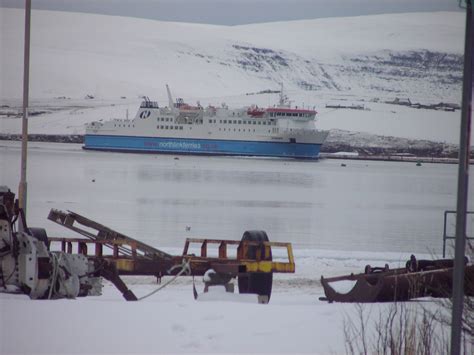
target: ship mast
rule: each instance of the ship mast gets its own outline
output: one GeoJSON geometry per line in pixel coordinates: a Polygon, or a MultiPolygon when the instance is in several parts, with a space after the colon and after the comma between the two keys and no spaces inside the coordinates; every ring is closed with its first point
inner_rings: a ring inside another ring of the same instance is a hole
{"type": "Polygon", "coordinates": [[[166,85],[167,93],[169,102],[169,106],[170,110],[173,110],[174,109],[174,105],[170,89],[167,83],[166,85]]]}
{"type": "Polygon", "coordinates": [[[284,89],[283,84],[282,82],[280,87],[281,87],[280,91],[279,102],[278,107],[290,107],[290,103],[287,96],[284,93],[284,89]]]}

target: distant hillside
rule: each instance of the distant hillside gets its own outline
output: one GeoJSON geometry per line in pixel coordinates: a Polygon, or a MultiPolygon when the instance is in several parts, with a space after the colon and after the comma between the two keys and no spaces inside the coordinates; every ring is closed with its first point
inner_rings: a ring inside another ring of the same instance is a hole
{"type": "MultiPolygon", "coordinates": [[[[421,100],[458,102],[460,97],[462,69],[463,14],[446,12],[380,15],[346,18],[335,18],[237,26],[232,27],[164,22],[132,18],[62,12],[32,11],[31,62],[31,97],[44,98],[63,96],[81,98],[88,94],[103,98],[132,97],[162,93],[164,83],[168,83],[183,96],[202,97],[240,94],[278,88],[282,81],[289,90],[307,91],[317,95],[321,93],[348,94],[361,97],[409,97],[421,100]]],[[[15,98],[22,96],[23,14],[20,10],[0,8],[1,77],[0,98],[15,98]]]]}

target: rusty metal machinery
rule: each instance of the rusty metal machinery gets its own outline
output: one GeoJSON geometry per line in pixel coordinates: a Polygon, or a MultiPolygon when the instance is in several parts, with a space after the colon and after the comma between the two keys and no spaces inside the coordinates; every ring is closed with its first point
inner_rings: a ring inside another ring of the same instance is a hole
{"type": "Polygon", "coordinates": [[[107,275],[109,279],[123,292],[125,298],[134,298],[118,276],[122,275],[150,275],[160,277],[167,275],[177,275],[181,270],[179,266],[185,263],[189,266],[189,275],[196,276],[203,276],[210,268],[218,274],[238,278],[239,293],[254,293],[270,299],[274,272],[285,273],[294,273],[295,265],[291,243],[270,242],[265,232],[261,231],[246,231],[241,241],[191,238],[186,239],[182,255],[171,255],[144,243],[120,233],[92,220],[71,211],[66,212],[52,209],[49,214],[48,219],[80,234],[87,238],[48,238],[48,248],[53,249],[55,245],[63,252],[68,253],[76,252],[83,255],[103,269],[106,264],[108,271],[113,270],[115,276],[107,275]],[[284,260],[272,260],[272,248],[278,248],[284,250],[284,260]],[[197,245],[198,253],[190,253],[191,248],[197,245]],[[230,255],[232,247],[235,255],[230,255]]]}
{"type": "MultiPolygon", "coordinates": [[[[331,302],[383,302],[406,301],[416,298],[425,297],[434,297],[438,298],[451,297],[452,291],[453,259],[427,260],[417,260],[413,254],[404,268],[389,269],[388,265],[373,268],[368,264],[363,273],[327,278],[321,277],[321,282],[326,296],[319,299],[331,302]],[[336,285],[340,281],[353,283],[352,288],[347,292],[338,292],[336,285]]],[[[467,265],[466,258],[465,275],[465,295],[474,296],[474,265],[467,265]]]]}
{"type": "Polygon", "coordinates": [[[119,276],[126,275],[152,275],[158,278],[168,275],[175,277],[185,275],[200,276],[211,270],[215,274],[214,279],[227,280],[238,277],[239,293],[256,293],[268,302],[271,297],[273,272],[294,273],[295,267],[291,244],[270,242],[264,231],[246,231],[241,241],[187,238],[182,255],[171,255],[151,246],[113,230],[101,224],[76,213],[52,209],[49,214],[49,219],[81,235],[86,238],[49,238],[45,230],[40,228],[28,228],[23,211],[19,208],[14,194],[6,187],[0,185],[0,292],[24,293],[34,299],[39,298],[43,299],[100,295],[103,277],[112,282],[123,295],[126,300],[138,300],[119,276]],[[272,260],[272,248],[280,248],[285,250],[285,260],[272,260]],[[199,253],[191,253],[192,247],[197,245],[199,253]]]}
{"type": "Polygon", "coordinates": [[[62,252],[53,252],[47,249],[47,237],[44,229],[27,227],[23,212],[15,203],[15,195],[5,186],[0,186],[0,292],[28,294],[32,299],[74,298],[80,296],[101,295],[102,283],[101,278],[95,275],[95,265],[85,256],[78,254],[70,254],[62,252]]]}

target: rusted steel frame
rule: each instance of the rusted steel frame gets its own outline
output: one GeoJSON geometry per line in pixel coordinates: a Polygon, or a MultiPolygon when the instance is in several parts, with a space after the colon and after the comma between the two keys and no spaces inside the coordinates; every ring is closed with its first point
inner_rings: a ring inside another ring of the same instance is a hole
{"type": "Polygon", "coordinates": [[[100,271],[98,271],[98,276],[101,276],[113,283],[113,284],[122,294],[124,298],[128,301],[135,301],[138,299],[135,295],[127,286],[119,276],[119,272],[116,267],[115,263],[111,263],[101,260],[100,271]]]}
{"type": "Polygon", "coordinates": [[[355,281],[353,280],[365,279],[373,277],[374,278],[378,278],[379,275],[389,275],[406,273],[407,272],[406,268],[399,268],[395,269],[390,269],[389,271],[382,273],[377,273],[365,274],[367,273],[352,274],[340,276],[326,278],[322,277],[327,282],[333,282],[346,280],[355,281]]]}
{"type": "Polygon", "coordinates": [[[294,260],[290,243],[266,242],[261,243],[255,242],[245,242],[224,240],[200,239],[187,239],[183,252],[187,252],[190,243],[202,243],[207,249],[207,244],[219,244],[219,255],[227,254],[227,245],[240,245],[244,251],[249,246],[265,247],[265,253],[273,245],[287,248],[288,262],[277,262],[265,260],[260,260],[261,253],[256,253],[256,260],[250,259],[230,259],[226,257],[213,258],[204,256],[208,253],[201,246],[201,256],[187,255],[175,256],[170,259],[148,259],[136,253],[136,244],[129,240],[115,240],[111,241],[93,240],[81,238],[49,238],[49,243],[61,242],[63,252],[72,253],[72,244],[77,242],[78,252],[92,259],[103,259],[115,264],[119,274],[130,275],[166,275],[172,266],[180,264],[184,258],[190,262],[192,273],[196,275],[203,275],[208,269],[212,268],[219,272],[232,273],[235,277],[239,274],[253,272],[270,272],[291,273],[295,271],[294,260]],[[104,255],[102,247],[108,243],[112,247],[112,254],[104,255]],[[125,245],[130,248],[131,254],[121,255],[119,247],[125,245]],[[88,255],[87,244],[94,244],[95,250],[93,255],[88,255]],[[64,249],[67,244],[67,250],[64,249]]]}
{"type": "Polygon", "coordinates": [[[207,257],[207,246],[210,244],[219,244],[218,250],[220,258],[227,258],[227,245],[239,245],[241,241],[227,240],[209,239],[187,238],[185,244],[183,251],[183,255],[188,255],[189,248],[190,244],[201,244],[201,250],[200,257],[207,257]]]}
{"type": "Polygon", "coordinates": [[[72,253],[72,244],[77,242],[78,248],[77,247],[78,253],[88,256],[88,249],[87,244],[95,244],[95,256],[103,256],[103,247],[104,245],[112,249],[113,255],[116,257],[121,257],[120,252],[123,252],[124,247],[128,247],[127,253],[121,255],[134,257],[141,256],[137,251],[137,245],[134,241],[124,240],[103,241],[80,238],[65,238],[49,237],[48,240],[49,248],[53,242],[61,242],[61,251],[72,253]]]}
{"type": "Polygon", "coordinates": [[[141,276],[155,276],[172,275],[177,273],[181,270],[175,270],[170,275],[169,271],[173,266],[181,264],[182,258],[169,259],[153,260],[142,258],[137,258],[133,259],[129,258],[109,258],[104,258],[115,265],[117,270],[120,275],[141,276]]]}
{"type": "MultiPolygon", "coordinates": [[[[71,211],[65,212],[51,208],[48,219],[72,230],[92,240],[96,241],[100,240],[106,242],[103,244],[114,249],[113,240],[126,240],[130,242],[136,243],[136,251],[142,254],[146,257],[153,258],[159,257],[166,258],[171,258],[172,256],[160,250],[113,230],[108,227],[71,211]],[[97,235],[95,235],[89,231],[73,226],[75,222],[91,229],[97,230],[97,235]]],[[[129,254],[130,251],[119,246],[120,251],[125,254],[129,254]]]]}
{"type": "MultiPolygon", "coordinates": [[[[197,244],[201,243],[201,252],[200,256],[206,260],[197,259],[200,258],[193,255],[191,259],[192,264],[199,261],[204,262],[210,262],[214,264],[224,264],[230,263],[229,267],[220,267],[220,270],[227,270],[226,272],[237,272],[241,273],[250,272],[272,272],[291,273],[295,272],[295,263],[291,243],[275,242],[263,242],[241,241],[207,239],[187,238],[183,251],[184,256],[188,255],[189,247],[190,243],[197,244]],[[288,262],[272,262],[270,256],[272,246],[287,248],[287,254],[288,262]],[[207,244],[219,244],[219,258],[207,258],[207,244]],[[238,245],[236,259],[227,259],[227,245],[238,245]],[[248,249],[250,246],[259,248],[255,254],[256,260],[248,257],[248,249]],[[261,252],[264,247],[264,253],[261,252]]],[[[224,271],[215,270],[219,272],[224,272],[224,271]]]]}
{"type": "MultiPolygon", "coordinates": [[[[264,242],[242,241],[227,240],[209,239],[187,238],[185,244],[183,251],[183,255],[188,255],[189,248],[190,244],[201,244],[201,257],[207,257],[207,246],[210,244],[219,244],[219,258],[227,258],[227,245],[238,245],[237,252],[237,260],[247,259],[248,252],[248,247],[251,246],[262,248],[263,247],[265,251],[264,255],[264,259],[268,259],[271,254],[271,247],[281,247],[287,249],[287,256],[290,263],[294,263],[294,260],[291,243],[279,242],[264,242]]],[[[257,259],[258,261],[263,253],[257,253],[257,259]]]]}
{"type": "Polygon", "coordinates": [[[283,273],[294,273],[296,264],[288,262],[280,262],[261,260],[247,260],[227,259],[213,258],[189,257],[189,262],[190,260],[192,270],[204,270],[204,272],[210,268],[214,269],[216,272],[225,273],[239,274],[257,272],[261,272],[268,273],[272,272],[283,273]]]}
{"type": "MultiPolygon", "coordinates": [[[[321,282],[327,298],[331,302],[379,302],[406,301],[414,298],[425,297],[450,297],[452,292],[452,279],[453,267],[441,268],[424,271],[410,272],[403,268],[393,270],[388,273],[364,274],[350,275],[325,279],[323,276],[321,282]],[[337,293],[329,283],[343,280],[352,280],[356,282],[353,288],[347,293],[337,293]]],[[[474,296],[474,265],[465,267],[465,286],[464,290],[466,295],[474,296]]]]}

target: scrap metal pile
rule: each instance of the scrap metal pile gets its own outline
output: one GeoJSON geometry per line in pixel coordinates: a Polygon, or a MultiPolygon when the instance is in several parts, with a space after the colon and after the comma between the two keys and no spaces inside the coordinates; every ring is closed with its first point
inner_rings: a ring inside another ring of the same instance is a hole
{"type": "MultiPolygon", "coordinates": [[[[438,298],[451,297],[453,278],[453,259],[427,260],[417,260],[415,256],[411,255],[404,268],[389,269],[388,265],[374,268],[369,265],[365,267],[364,273],[327,278],[321,277],[321,281],[326,297],[320,299],[332,302],[358,302],[362,303],[373,302],[383,302],[406,301],[416,298],[425,297],[433,297],[438,298]],[[336,291],[338,282],[351,282],[353,286],[348,292],[340,292],[336,291]]],[[[468,260],[465,258],[465,270],[464,291],[467,296],[474,296],[474,265],[467,265],[468,260]]]]}

